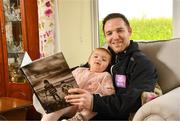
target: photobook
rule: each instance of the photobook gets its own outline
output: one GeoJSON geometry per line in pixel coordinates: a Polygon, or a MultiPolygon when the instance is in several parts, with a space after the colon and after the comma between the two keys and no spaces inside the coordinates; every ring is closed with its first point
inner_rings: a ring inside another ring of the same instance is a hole
{"type": "Polygon", "coordinates": [[[61,109],[70,106],[70,104],[66,102],[65,101],[64,97],[69,94],[68,93],[68,89],[71,88],[78,87],[76,82],[68,65],[66,61],[62,52],[60,52],[53,55],[32,61],[27,53],[25,53],[21,66],[21,70],[23,73],[28,82],[36,96],[46,113],[50,113],[61,109]]]}

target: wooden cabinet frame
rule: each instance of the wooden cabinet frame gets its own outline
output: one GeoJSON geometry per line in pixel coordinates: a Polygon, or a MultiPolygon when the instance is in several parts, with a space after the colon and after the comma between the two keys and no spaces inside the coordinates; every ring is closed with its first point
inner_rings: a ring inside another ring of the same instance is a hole
{"type": "MultiPolygon", "coordinates": [[[[10,83],[8,79],[8,68],[7,45],[6,40],[5,21],[5,17],[3,11],[3,0],[0,0],[0,25],[1,23],[0,30],[0,97],[3,96],[13,97],[31,100],[32,96],[31,90],[28,84],[26,83],[22,84],[10,83]]],[[[21,16],[22,34],[23,46],[24,50],[28,52],[28,53],[33,60],[39,58],[40,54],[39,49],[39,40],[38,21],[38,11],[37,0],[20,0],[21,12],[21,16]]]]}

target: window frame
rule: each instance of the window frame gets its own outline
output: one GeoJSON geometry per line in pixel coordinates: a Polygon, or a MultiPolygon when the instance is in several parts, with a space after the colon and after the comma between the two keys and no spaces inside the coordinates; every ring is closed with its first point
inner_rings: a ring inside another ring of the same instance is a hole
{"type": "MultiPolygon", "coordinates": [[[[93,49],[97,47],[100,47],[100,40],[99,25],[99,10],[98,12],[99,8],[98,9],[99,4],[98,6],[99,1],[97,0],[92,0],[91,3],[91,14],[92,18],[91,16],[92,20],[91,19],[92,23],[92,31],[93,45],[93,49]]],[[[172,34],[172,39],[179,38],[180,38],[180,33],[177,32],[180,31],[180,16],[178,12],[180,11],[180,1],[178,0],[174,0],[172,1],[173,6],[172,9],[173,7],[172,19],[173,31],[172,29],[173,36],[172,34]]]]}

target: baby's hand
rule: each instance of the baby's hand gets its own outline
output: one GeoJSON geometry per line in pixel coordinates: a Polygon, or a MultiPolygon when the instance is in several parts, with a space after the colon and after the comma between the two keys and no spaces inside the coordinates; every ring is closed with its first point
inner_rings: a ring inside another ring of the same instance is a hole
{"type": "Polygon", "coordinates": [[[141,97],[142,99],[142,104],[144,104],[158,97],[158,95],[156,93],[152,92],[143,92],[141,97]]]}
{"type": "Polygon", "coordinates": [[[147,96],[147,102],[148,102],[156,98],[157,96],[158,98],[158,95],[152,92],[150,93],[148,93],[147,96]]]}

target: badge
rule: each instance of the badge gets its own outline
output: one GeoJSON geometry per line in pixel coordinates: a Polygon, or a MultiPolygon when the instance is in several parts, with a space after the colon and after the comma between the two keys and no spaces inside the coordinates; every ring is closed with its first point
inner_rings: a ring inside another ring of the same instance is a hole
{"type": "Polygon", "coordinates": [[[126,88],[126,76],[124,75],[116,75],[115,78],[115,83],[117,87],[126,88]]]}

